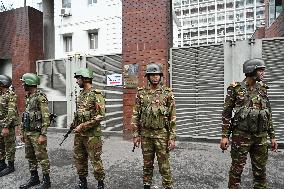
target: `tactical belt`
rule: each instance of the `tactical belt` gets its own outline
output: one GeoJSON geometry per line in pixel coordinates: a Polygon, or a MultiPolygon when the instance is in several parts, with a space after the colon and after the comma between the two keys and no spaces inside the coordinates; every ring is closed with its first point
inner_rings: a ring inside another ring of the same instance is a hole
{"type": "Polygon", "coordinates": [[[41,132],[41,129],[39,128],[24,128],[24,131],[28,132],[32,132],[36,131],[37,132],[41,132]]]}

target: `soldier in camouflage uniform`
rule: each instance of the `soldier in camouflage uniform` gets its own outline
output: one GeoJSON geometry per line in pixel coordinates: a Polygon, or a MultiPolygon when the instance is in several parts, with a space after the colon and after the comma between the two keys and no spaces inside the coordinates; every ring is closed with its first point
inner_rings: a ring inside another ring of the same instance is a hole
{"type": "Polygon", "coordinates": [[[176,111],[174,97],[173,93],[171,89],[162,85],[162,80],[163,73],[160,65],[152,63],[147,65],[145,77],[147,78],[149,84],[147,87],[139,88],[136,97],[136,102],[134,107],[132,120],[133,132],[133,140],[134,146],[139,147],[141,142],[144,163],[143,170],[143,179],[144,189],[149,189],[152,182],[153,172],[153,167],[155,155],[157,156],[159,171],[162,176],[162,183],[164,188],[168,189],[172,189],[172,178],[170,168],[169,155],[169,151],[175,148],[176,132],[176,111]]]}
{"type": "Polygon", "coordinates": [[[14,164],[16,147],[15,144],[15,126],[19,125],[17,106],[17,96],[12,90],[8,90],[11,85],[12,81],[10,77],[5,75],[0,75],[0,129],[1,133],[0,138],[0,177],[11,173],[15,171],[14,164]],[[8,167],[5,161],[5,158],[8,162],[8,167]]]}
{"type": "Polygon", "coordinates": [[[24,184],[20,186],[20,189],[25,189],[40,184],[36,189],[45,189],[50,188],[51,185],[49,173],[50,173],[50,164],[47,151],[47,129],[50,125],[50,121],[49,117],[50,115],[48,107],[48,101],[46,95],[41,91],[36,88],[40,83],[40,78],[35,74],[31,73],[27,73],[22,76],[21,81],[23,82],[23,86],[26,92],[25,101],[25,110],[23,113],[22,133],[23,135],[22,139],[25,144],[25,156],[28,160],[29,164],[29,168],[31,175],[30,179],[24,184]],[[39,178],[37,169],[38,167],[38,161],[42,168],[43,176],[43,180],[41,184],[39,178]]]}
{"type": "Polygon", "coordinates": [[[228,147],[230,134],[232,133],[232,141],[231,154],[232,162],[229,174],[229,179],[228,188],[231,189],[239,188],[241,180],[241,175],[246,162],[248,152],[250,155],[254,179],[254,189],[267,189],[266,172],[266,166],[268,158],[268,151],[267,136],[271,137],[270,138],[273,151],[277,151],[277,143],[275,137],[274,128],[272,122],[272,118],[271,109],[267,92],[268,86],[262,82],[265,68],[265,62],[261,59],[252,59],[245,62],[243,66],[243,71],[247,77],[241,82],[237,82],[232,84],[228,87],[224,105],[224,109],[222,115],[223,126],[222,127],[222,138],[220,144],[220,148],[225,151],[228,147]],[[234,116],[231,120],[232,114],[234,111],[234,116]]]}
{"type": "Polygon", "coordinates": [[[86,68],[82,68],[77,71],[74,76],[77,80],[79,87],[83,89],[80,93],[76,101],[76,108],[75,117],[71,127],[74,127],[75,136],[74,141],[74,154],[75,164],[79,178],[79,182],[78,187],[81,189],[87,189],[87,181],[86,177],[88,176],[88,156],[90,159],[92,165],[94,169],[94,175],[98,183],[97,189],[104,189],[104,182],[105,174],[103,164],[101,159],[102,149],[102,144],[101,135],[102,137],[101,125],[100,123],[105,115],[105,101],[101,91],[93,88],[92,81],[93,77],[93,73],[90,69],[86,68]]]}

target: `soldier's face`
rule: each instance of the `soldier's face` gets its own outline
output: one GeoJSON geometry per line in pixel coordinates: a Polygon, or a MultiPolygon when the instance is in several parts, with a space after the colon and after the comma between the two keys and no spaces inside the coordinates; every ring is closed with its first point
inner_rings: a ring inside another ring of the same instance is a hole
{"type": "Polygon", "coordinates": [[[159,83],[161,79],[161,75],[159,74],[150,74],[149,77],[150,82],[152,85],[156,85],[159,84],[159,83]]]}
{"type": "Polygon", "coordinates": [[[76,80],[76,82],[80,88],[84,88],[84,84],[83,79],[82,77],[77,77],[76,80]]]}
{"type": "Polygon", "coordinates": [[[263,68],[259,68],[261,69],[257,69],[256,72],[256,77],[258,81],[262,81],[264,78],[265,73],[265,69],[263,68]]]}

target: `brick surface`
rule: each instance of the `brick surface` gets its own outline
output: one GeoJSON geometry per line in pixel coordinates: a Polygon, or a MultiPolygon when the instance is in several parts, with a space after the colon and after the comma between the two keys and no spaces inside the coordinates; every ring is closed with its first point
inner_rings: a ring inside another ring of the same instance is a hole
{"type": "MultiPolygon", "coordinates": [[[[146,65],[151,62],[156,62],[162,64],[165,78],[164,79],[166,84],[168,84],[168,69],[169,49],[171,46],[172,41],[171,20],[171,1],[165,0],[125,0],[123,3],[122,23],[123,33],[122,49],[123,55],[123,65],[128,64],[139,64],[139,71],[138,75],[139,81],[139,86],[145,86],[147,82],[144,76],[146,65]]],[[[133,94],[133,89],[124,89],[124,131],[127,131],[131,130],[130,125],[130,120],[132,113],[132,107],[133,107],[136,90],[135,89],[133,94]]]]}
{"type": "Polygon", "coordinates": [[[23,74],[27,72],[36,72],[36,60],[43,59],[43,34],[42,13],[34,8],[28,7],[17,8],[13,10],[2,12],[0,14],[0,59],[11,59],[12,63],[12,71],[13,85],[17,94],[19,95],[19,109],[22,113],[24,106],[24,97],[25,93],[21,84],[20,79],[23,74]]]}

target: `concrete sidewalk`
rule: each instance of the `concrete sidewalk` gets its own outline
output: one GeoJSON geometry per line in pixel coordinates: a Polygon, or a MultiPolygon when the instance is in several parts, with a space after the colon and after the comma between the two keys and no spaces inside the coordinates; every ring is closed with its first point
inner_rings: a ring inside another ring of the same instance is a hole
{"type": "MultiPolygon", "coordinates": [[[[171,153],[172,170],[174,179],[174,189],[222,189],[226,188],[228,179],[228,172],[231,160],[229,151],[223,153],[218,149],[218,144],[189,142],[182,141],[178,143],[178,148],[171,153]]],[[[103,153],[102,157],[106,171],[106,180],[105,178],[106,189],[142,189],[142,158],[141,149],[136,149],[134,153],[132,151],[132,142],[123,140],[117,136],[104,137],[103,153]]],[[[73,154],[72,150],[74,137],[72,133],[62,146],[58,146],[63,137],[63,133],[49,132],[48,137],[48,151],[51,163],[51,177],[53,189],[74,189],[78,181],[73,161],[73,154]]],[[[0,189],[16,189],[28,179],[30,175],[28,168],[28,163],[24,156],[24,148],[18,148],[16,154],[16,171],[12,174],[0,178],[0,189]]],[[[269,161],[267,169],[269,188],[274,189],[284,189],[284,154],[282,150],[277,153],[269,152],[269,161]]],[[[247,165],[244,171],[242,181],[242,188],[247,189],[252,187],[252,172],[250,166],[247,165]]],[[[157,189],[162,189],[161,184],[161,178],[158,171],[156,162],[155,167],[153,184],[152,188],[157,189]]],[[[93,167],[89,166],[89,175],[88,179],[89,187],[95,189],[97,183],[92,174],[93,167]]],[[[41,175],[41,169],[39,171],[41,175]]]]}

